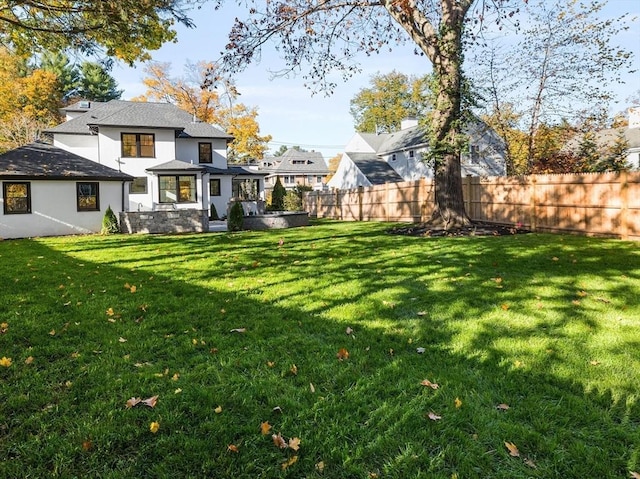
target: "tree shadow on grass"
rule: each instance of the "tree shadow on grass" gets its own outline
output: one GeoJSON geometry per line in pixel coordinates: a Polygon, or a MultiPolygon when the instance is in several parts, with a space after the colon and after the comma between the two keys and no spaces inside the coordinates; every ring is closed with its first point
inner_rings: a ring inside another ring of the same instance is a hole
{"type": "Polygon", "coordinates": [[[115,477],[366,477],[372,473],[382,477],[623,477],[638,466],[638,405],[634,377],[615,370],[621,363],[637,373],[639,361],[629,353],[638,341],[615,330],[615,343],[593,344],[608,331],[586,311],[622,310],[619,328],[627,327],[637,292],[637,252],[625,243],[545,236],[546,242],[529,236],[443,240],[392,237],[373,226],[349,227],[325,225],[301,231],[214,235],[89,238],[0,244],[3,258],[10,254],[22,270],[2,270],[2,314],[9,318],[9,334],[1,335],[2,354],[15,358],[14,367],[3,370],[0,454],[6,459],[0,467],[7,474],[115,477]],[[279,450],[259,429],[266,420],[286,438],[300,437],[301,451],[279,450]],[[157,408],[124,409],[128,397],[161,395],[157,408]],[[585,283],[586,273],[597,271],[607,289],[585,283]],[[509,457],[504,441],[516,443],[522,457],[509,457]],[[590,364],[597,352],[613,364],[590,364]],[[156,436],[147,429],[157,419],[162,428],[156,436]],[[351,353],[343,362],[335,355],[343,347],[351,353]],[[419,384],[427,378],[440,386],[435,390],[419,384]],[[281,466],[296,454],[299,460],[286,469],[281,466]],[[32,366],[22,365],[29,355],[36,359],[32,366]],[[511,406],[506,412],[495,408],[502,402],[511,406]],[[431,412],[442,418],[434,422],[426,416],[431,412]],[[227,450],[230,443],[239,447],[238,453],[227,450]]]}

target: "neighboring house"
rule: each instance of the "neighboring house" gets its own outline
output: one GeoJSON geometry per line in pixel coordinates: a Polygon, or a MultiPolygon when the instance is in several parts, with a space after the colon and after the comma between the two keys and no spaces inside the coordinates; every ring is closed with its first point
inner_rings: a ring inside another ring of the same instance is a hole
{"type": "Polygon", "coordinates": [[[47,131],[53,138],[54,146],[135,177],[130,185],[125,211],[148,211],[172,209],[192,209],[212,211],[212,204],[220,216],[225,215],[231,197],[254,200],[264,199],[264,174],[241,167],[229,167],[227,163],[227,144],[234,138],[214,126],[197,120],[192,115],[172,104],[113,100],[105,103],[82,101],[64,109],[67,121],[47,131]]]}
{"type": "MultiPolygon", "coordinates": [[[[628,147],[627,152],[627,163],[632,170],[640,170],[640,106],[628,108],[628,127],[612,128],[601,130],[596,132],[594,140],[600,153],[606,156],[606,150],[614,145],[618,138],[622,135],[627,142],[628,147]]],[[[583,136],[582,134],[577,136],[567,143],[563,150],[575,153],[579,151],[583,136]]]]}
{"type": "MultiPolygon", "coordinates": [[[[328,188],[349,189],[356,187],[429,178],[433,177],[433,170],[422,160],[428,148],[423,131],[413,118],[402,122],[401,131],[387,134],[357,133],[346,146],[342,158],[334,175],[327,183],[328,188]]],[[[466,128],[469,139],[469,151],[461,156],[462,176],[504,176],[506,169],[504,145],[496,133],[480,120],[466,128]]]]}
{"type": "Polygon", "coordinates": [[[298,185],[303,186],[307,186],[315,190],[320,190],[324,188],[325,182],[329,172],[328,167],[321,153],[313,151],[300,151],[296,149],[288,149],[282,156],[265,158],[260,165],[260,170],[267,174],[265,180],[266,188],[270,190],[275,185],[277,177],[280,177],[280,181],[286,189],[293,189],[298,185]]]}
{"type": "Polygon", "coordinates": [[[127,190],[134,177],[46,143],[34,143],[10,151],[0,155],[0,181],[2,185],[0,201],[3,205],[0,214],[0,238],[14,238],[94,233],[100,232],[105,210],[110,206],[116,215],[125,208],[128,194],[127,190]]]}

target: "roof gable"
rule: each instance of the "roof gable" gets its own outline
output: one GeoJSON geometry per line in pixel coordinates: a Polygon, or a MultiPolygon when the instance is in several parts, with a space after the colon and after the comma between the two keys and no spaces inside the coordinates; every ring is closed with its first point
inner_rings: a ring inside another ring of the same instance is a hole
{"type": "Polygon", "coordinates": [[[345,153],[365,176],[372,185],[397,182],[405,181],[386,161],[382,160],[373,154],[363,153],[345,153]]]}

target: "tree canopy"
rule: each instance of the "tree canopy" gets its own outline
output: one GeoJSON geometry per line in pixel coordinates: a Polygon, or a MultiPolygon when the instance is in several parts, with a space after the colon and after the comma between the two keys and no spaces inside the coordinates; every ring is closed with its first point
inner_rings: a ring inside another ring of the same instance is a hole
{"type": "Polygon", "coordinates": [[[192,28],[193,24],[187,13],[188,9],[202,4],[205,0],[43,0],[33,1],[4,1],[0,7],[0,44],[13,47],[20,54],[31,54],[45,50],[61,52],[69,48],[90,54],[100,52],[131,64],[137,60],[149,59],[148,51],[158,49],[164,43],[175,40],[176,34],[174,27],[177,22],[192,28]]]}

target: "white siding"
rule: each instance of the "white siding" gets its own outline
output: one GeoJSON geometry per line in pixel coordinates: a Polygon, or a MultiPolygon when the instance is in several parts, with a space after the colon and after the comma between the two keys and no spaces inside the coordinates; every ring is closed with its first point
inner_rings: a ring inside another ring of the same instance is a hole
{"type": "Polygon", "coordinates": [[[226,139],[220,139],[203,138],[197,139],[182,139],[180,138],[176,140],[176,159],[189,163],[198,164],[199,156],[198,143],[212,143],[212,163],[208,164],[210,166],[221,169],[227,169],[226,146],[226,139]]]}
{"type": "Polygon", "coordinates": [[[54,137],[53,145],[57,147],[88,159],[95,162],[99,162],[98,141],[98,135],[81,135],[57,134],[54,137]]]}
{"type": "MultiPolygon", "coordinates": [[[[122,200],[122,181],[99,182],[99,211],[77,212],[76,181],[49,181],[31,180],[31,214],[4,214],[4,198],[0,198],[0,238],[14,238],[95,233],[100,232],[105,211],[109,205],[118,217],[121,210],[122,200]]],[[[0,195],[3,193],[0,187],[0,195]]]]}

